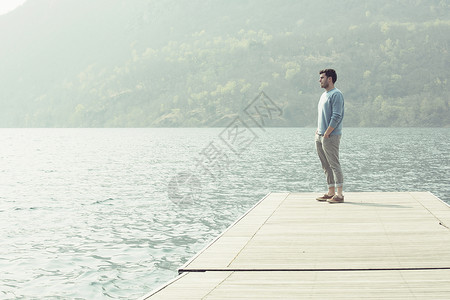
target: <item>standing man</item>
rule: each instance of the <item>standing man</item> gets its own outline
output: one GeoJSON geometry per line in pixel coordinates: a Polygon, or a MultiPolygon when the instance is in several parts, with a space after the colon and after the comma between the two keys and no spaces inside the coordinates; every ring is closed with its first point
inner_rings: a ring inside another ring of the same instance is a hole
{"type": "Polygon", "coordinates": [[[320,76],[320,86],[326,90],[321,96],[318,105],[318,126],[315,138],[316,148],[324,171],[327,179],[328,189],[328,193],[315,199],[319,201],[327,201],[330,203],[340,203],[344,202],[343,189],[343,175],[339,159],[339,148],[342,131],[342,123],[344,115],[344,101],[343,94],[334,85],[337,79],[337,75],[334,69],[326,69],[319,72],[320,76]]]}

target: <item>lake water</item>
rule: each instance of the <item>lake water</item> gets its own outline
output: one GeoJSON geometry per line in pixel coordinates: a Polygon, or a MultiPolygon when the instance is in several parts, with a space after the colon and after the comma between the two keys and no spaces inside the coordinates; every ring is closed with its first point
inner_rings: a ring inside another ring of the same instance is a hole
{"type": "MultiPolygon", "coordinates": [[[[1,148],[0,153],[0,299],[129,299],[138,298],[176,276],[178,268],[269,192],[325,192],[325,178],[314,149],[314,128],[255,128],[238,131],[217,128],[213,129],[0,129],[1,148]]],[[[450,192],[450,134],[448,129],[429,128],[425,129],[345,128],[341,143],[341,157],[345,179],[345,191],[430,191],[448,203],[450,192]]]]}

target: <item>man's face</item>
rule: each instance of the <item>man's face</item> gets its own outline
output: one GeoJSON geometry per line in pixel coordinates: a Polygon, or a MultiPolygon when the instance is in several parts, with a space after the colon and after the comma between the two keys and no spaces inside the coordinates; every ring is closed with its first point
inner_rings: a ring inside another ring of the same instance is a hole
{"type": "Polygon", "coordinates": [[[321,88],[323,88],[327,89],[329,87],[329,83],[328,78],[323,72],[321,75],[320,73],[319,83],[320,81],[321,88]]]}

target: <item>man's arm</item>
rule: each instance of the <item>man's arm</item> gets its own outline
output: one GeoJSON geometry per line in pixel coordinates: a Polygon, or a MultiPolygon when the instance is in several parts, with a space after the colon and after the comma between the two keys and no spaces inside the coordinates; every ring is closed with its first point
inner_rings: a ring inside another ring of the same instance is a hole
{"type": "Polygon", "coordinates": [[[340,94],[334,94],[331,108],[332,110],[331,114],[331,118],[329,126],[325,132],[324,137],[328,138],[329,136],[342,120],[344,103],[342,94],[338,93],[340,94]]]}

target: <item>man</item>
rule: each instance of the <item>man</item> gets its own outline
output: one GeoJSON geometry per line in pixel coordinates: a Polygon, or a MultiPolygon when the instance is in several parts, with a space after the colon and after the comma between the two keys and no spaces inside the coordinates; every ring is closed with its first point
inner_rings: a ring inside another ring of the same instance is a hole
{"type": "Polygon", "coordinates": [[[321,96],[318,105],[318,126],[315,138],[316,148],[324,171],[326,176],[328,187],[328,193],[315,199],[319,201],[327,201],[330,203],[340,203],[344,202],[343,187],[343,175],[339,159],[339,146],[342,133],[342,123],[344,115],[344,99],[342,93],[334,86],[337,79],[337,75],[334,69],[326,69],[319,72],[320,76],[320,86],[326,90],[321,96]]]}

